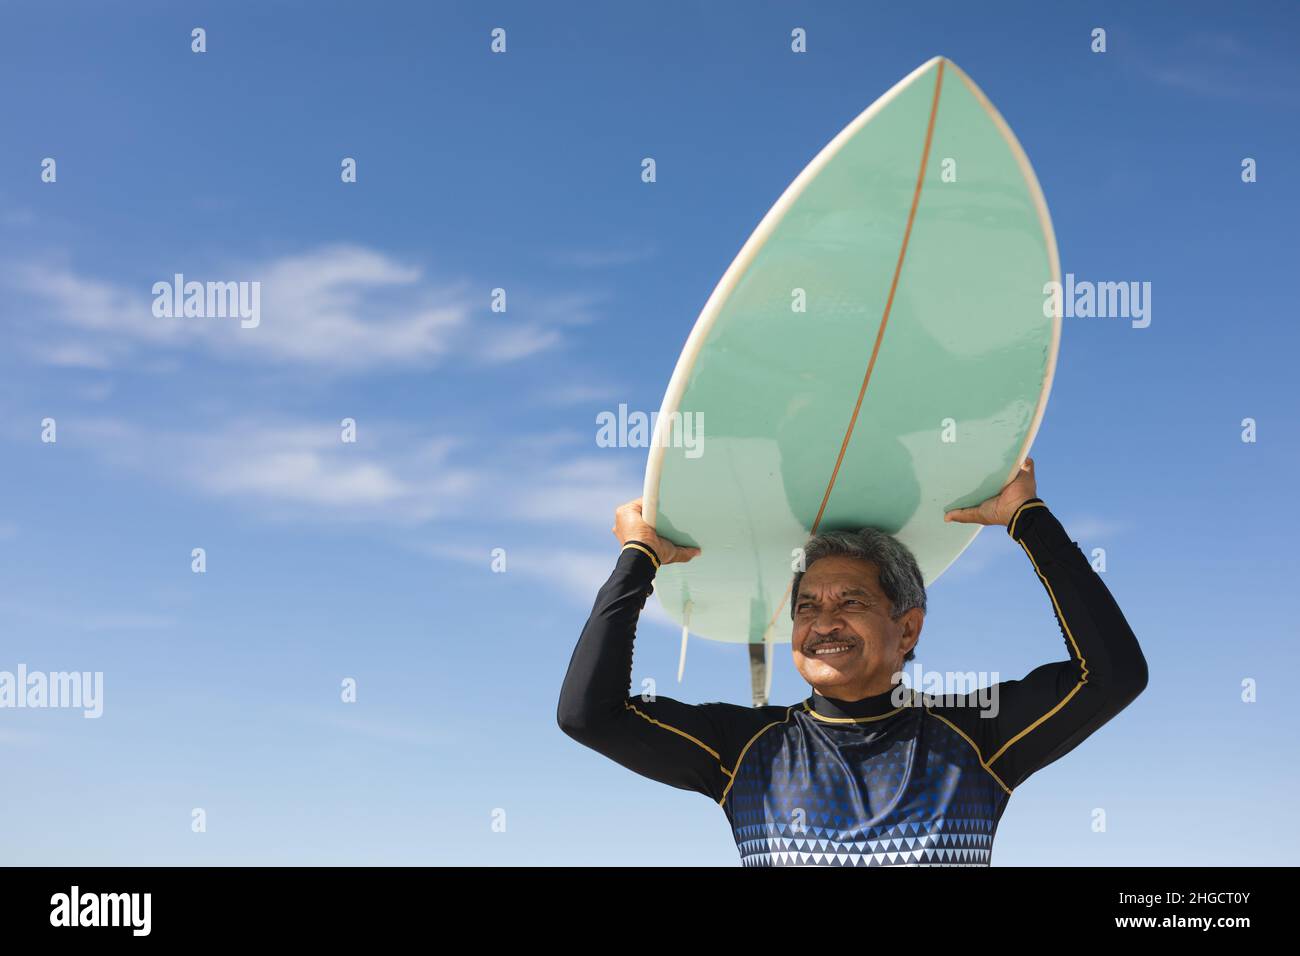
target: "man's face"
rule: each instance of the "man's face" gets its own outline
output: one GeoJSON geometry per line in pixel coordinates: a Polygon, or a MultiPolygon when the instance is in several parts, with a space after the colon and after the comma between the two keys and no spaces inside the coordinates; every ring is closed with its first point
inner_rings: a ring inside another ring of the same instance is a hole
{"type": "Polygon", "coordinates": [[[889,691],[893,675],[902,670],[904,656],[917,642],[925,613],[916,607],[896,621],[891,619],[892,606],[879,586],[877,566],[873,562],[846,556],[831,556],[816,560],[802,577],[799,591],[793,598],[795,610],[792,646],[795,666],[807,682],[823,695],[849,701],[889,691]]]}

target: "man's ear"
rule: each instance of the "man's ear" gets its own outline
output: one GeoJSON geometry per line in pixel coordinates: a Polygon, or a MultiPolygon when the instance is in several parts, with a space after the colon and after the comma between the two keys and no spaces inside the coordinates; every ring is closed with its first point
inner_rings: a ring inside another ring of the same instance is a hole
{"type": "Polygon", "coordinates": [[[911,651],[917,644],[923,627],[925,612],[919,608],[914,608],[904,613],[898,622],[903,629],[903,634],[900,645],[904,655],[911,651]]]}

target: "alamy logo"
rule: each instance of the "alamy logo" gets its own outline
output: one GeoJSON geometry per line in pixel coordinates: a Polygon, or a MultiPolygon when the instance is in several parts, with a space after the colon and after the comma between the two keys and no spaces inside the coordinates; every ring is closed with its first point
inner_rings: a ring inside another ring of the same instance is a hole
{"type": "Polygon", "coordinates": [[[624,402],[618,406],[618,412],[602,411],[596,417],[596,423],[599,427],[596,438],[598,447],[648,447],[653,440],[659,447],[679,447],[685,449],[685,457],[695,459],[703,454],[704,432],[703,413],[674,411],[661,421],[659,412],[648,414],[641,411],[630,411],[624,402]]]}
{"type": "Polygon", "coordinates": [[[910,674],[904,670],[893,674],[895,685],[891,699],[895,706],[932,706],[961,707],[979,710],[981,717],[996,718],[999,712],[999,672],[961,672],[924,670],[918,663],[914,663],[910,674]]]}
{"type": "Polygon", "coordinates": [[[84,709],[83,717],[90,719],[101,717],[103,710],[103,672],[29,672],[24,664],[19,664],[16,672],[0,671],[0,708],[35,708],[84,709]]]}
{"type": "Polygon", "coordinates": [[[241,328],[256,328],[260,323],[260,281],[207,282],[185,281],[183,274],[176,273],[172,284],[165,281],[156,282],[151,290],[155,297],[152,309],[154,317],[162,318],[198,317],[221,318],[240,318],[241,328]]]}
{"type": "Polygon", "coordinates": [[[56,893],[51,898],[50,925],[56,927],[131,927],[134,936],[148,936],[151,929],[151,893],[82,893],[77,885],[73,885],[69,893],[56,893]]]}
{"type": "Polygon", "coordinates": [[[1043,307],[1043,315],[1049,318],[1057,314],[1067,318],[1131,318],[1133,328],[1146,328],[1151,323],[1151,281],[1094,282],[1086,280],[1076,281],[1074,273],[1066,273],[1064,284],[1053,281],[1043,285],[1043,293],[1046,297],[1043,307]]]}

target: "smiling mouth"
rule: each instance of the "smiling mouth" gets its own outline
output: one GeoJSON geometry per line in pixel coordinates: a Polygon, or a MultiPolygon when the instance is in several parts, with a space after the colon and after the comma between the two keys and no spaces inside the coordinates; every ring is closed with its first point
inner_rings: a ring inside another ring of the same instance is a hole
{"type": "Polygon", "coordinates": [[[845,641],[824,641],[805,651],[805,656],[824,657],[833,656],[847,652],[855,648],[852,643],[845,641]]]}

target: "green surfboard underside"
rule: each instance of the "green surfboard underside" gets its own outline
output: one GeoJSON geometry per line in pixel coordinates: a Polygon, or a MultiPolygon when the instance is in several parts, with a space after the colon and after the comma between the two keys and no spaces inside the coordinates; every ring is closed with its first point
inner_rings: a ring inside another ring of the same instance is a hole
{"type": "Polygon", "coordinates": [[[758,228],[708,303],[680,361],[663,410],[646,482],[647,511],[661,536],[703,549],[693,562],[661,567],[654,587],[669,615],[698,636],[731,642],[788,641],[793,552],[805,542],[826,499],[819,530],[874,527],[895,535],[915,553],[928,585],[972,541],[978,527],[943,523],[945,510],[977,503],[1000,490],[1023,460],[1042,415],[1059,340],[1059,318],[1045,314],[1045,285],[1059,276],[1052,230],[1036,182],[1010,132],[955,65],[935,59],[894,88],[821,153],[758,228]],[[884,334],[841,465],[831,481],[883,321],[884,334]],[[671,411],[691,415],[702,440],[692,449],[668,425],[671,411]]]}

